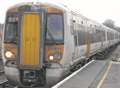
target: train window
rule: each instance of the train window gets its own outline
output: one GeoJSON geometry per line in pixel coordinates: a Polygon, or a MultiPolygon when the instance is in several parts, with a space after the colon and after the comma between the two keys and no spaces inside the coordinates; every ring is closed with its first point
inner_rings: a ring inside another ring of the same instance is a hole
{"type": "Polygon", "coordinates": [[[92,27],[92,24],[90,24],[90,27],[92,27]]]}
{"type": "Polygon", "coordinates": [[[95,38],[97,38],[96,35],[96,30],[94,29],[90,30],[89,33],[91,38],[91,42],[94,43],[95,43],[97,39],[95,38]]]}
{"type": "Polygon", "coordinates": [[[15,21],[16,20],[8,17],[9,20],[6,22],[5,35],[4,43],[5,42],[9,42],[16,43],[18,35],[18,23],[19,22],[15,21]]]}
{"type": "Polygon", "coordinates": [[[111,40],[111,33],[109,31],[107,35],[108,35],[108,40],[111,40]]]}
{"type": "Polygon", "coordinates": [[[80,31],[78,33],[78,45],[83,45],[84,43],[84,32],[80,31]]]}
{"type": "Polygon", "coordinates": [[[109,37],[109,32],[107,32],[107,39],[110,40],[109,37]]]}
{"type": "Polygon", "coordinates": [[[83,29],[82,28],[79,32],[78,30],[78,45],[84,45],[85,44],[86,32],[84,28],[84,27],[82,27],[83,29]]]}
{"type": "Polygon", "coordinates": [[[96,35],[95,33],[96,38],[95,42],[100,42],[101,40],[101,30],[97,29],[96,30],[96,35]]]}
{"type": "Polygon", "coordinates": [[[47,35],[46,40],[52,41],[50,40],[59,41],[63,41],[64,36],[63,33],[64,26],[63,19],[63,15],[61,14],[48,14],[47,17],[47,35]]]}
{"type": "Polygon", "coordinates": [[[81,24],[83,24],[83,21],[81,21],[81,24]]]}
{"type": "Polygon", "coordinates": [[[105,35],[106,35],[105,32],[106,31],[103,31],[104,41],[106,40],[105,35]]]}
{"type": "Polygon", "coordinates": [[[102,29],[100,34],[101,36],[101,40],[104,41],[105,41],[105,31],[103,30],[102,29]]]}
{"type": "Polygon", "coordinates": [[[76,47],[77,45],[77,36],[75,34],[74,39],[74,43],[76,47]]]}

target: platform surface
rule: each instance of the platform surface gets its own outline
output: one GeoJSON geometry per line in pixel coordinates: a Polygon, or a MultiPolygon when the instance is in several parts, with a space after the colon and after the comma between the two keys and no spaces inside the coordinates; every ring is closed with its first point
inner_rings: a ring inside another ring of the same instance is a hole
{"type": "Polygon", "coordinates": [[[111,61],[112,65],[109,71],[109,72],[104,81],[102,84],[101,88],[120,88],[120,63],[116,62],[112,62],[111,61]]]}
{"type": "Polygon", "coordinates": [[[103,82],[102,82],[100,86],[96,87],[99,88],[120,88],[120,45],[119,45],[116,50],[112,53],[110,57],[114,60],[110,62],[110,66],[108,67],[110,67],[108,71],[106,76],[104,75],[102,75],[106,77],[102,77],[103,82]]]}
{"type": "Polygon", "coordinates": [[[120,49],[120,45],[111,53],[110,54],[107,58],[106,60],[97,60],[93,62],[90,64],[85,68],[69,79],[59,86],[58,88],[120,88],[120,62],[116,62],[116,61],[120,61],[120,53],[119,55],[120,49]],[[102,83],[101,81],[102,79],[102,83]]]}
{"type": "Polygon", "coordinates": [[[95,61],[89,65],[84,69],[81,71],[76,75],[71,78],[61,85],[59,88],[88,88],[97,76],[103,68],[106,63],[106,61],[95,61]]]}

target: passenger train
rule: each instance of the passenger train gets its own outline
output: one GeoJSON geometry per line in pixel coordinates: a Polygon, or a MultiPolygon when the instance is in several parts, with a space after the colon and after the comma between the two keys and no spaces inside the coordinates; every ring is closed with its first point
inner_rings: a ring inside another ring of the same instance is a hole
{"type": "Polygon", "coordinates": [[[47,84],[52,85],[56,83],[61,80],[61,79],[72,71],[77,65],[81,65],[84,64],[90,60],[92,56],[107,49],[116,44],[120,41],[120,33],[115,30],[109,28],[105,26],[87,18],[71,10],[65,6],[60,4],[51,3],[45,2],[39,2],[35,3],[21,3],[9,8],[6,14],[6,17],[4,29],[4,35],[2,45],[3,51],[2,49],[2,54],[4,63],[4,67],[5,73],[9,81],[14,85],[18,85],[22,87],[28,87],[43,86],[47,84]]]}

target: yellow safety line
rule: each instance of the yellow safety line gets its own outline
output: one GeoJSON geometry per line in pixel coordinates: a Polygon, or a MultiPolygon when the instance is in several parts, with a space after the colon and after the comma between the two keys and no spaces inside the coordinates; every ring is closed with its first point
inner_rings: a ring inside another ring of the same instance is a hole
{"type": "Polygon", "coordinates": [[[103,76],[97,87],[97,88],[101,88],[102,85],[104,81],[107,76],[110,69],[112,65],[112,63],[110,63],[107,70],[103,76]]]}

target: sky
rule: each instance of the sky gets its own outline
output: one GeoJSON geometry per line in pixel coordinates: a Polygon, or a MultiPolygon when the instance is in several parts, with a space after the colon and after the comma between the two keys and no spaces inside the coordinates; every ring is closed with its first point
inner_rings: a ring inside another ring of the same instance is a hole
{"type": "Polygon", "coordinates": [[[67,5],[67,7],[74,10],[78,12],[84,16],[88,18],[96,21],[100,23],[102,23],[107,19],[112,19],[115,23],[115,25],[120,26],[120,0],[1,0],[2,2],[0,4],[0,23],[4,23],[5,19],[5,14],[8,8],[13,5],[16,4],[23,2],[32,2],[30,1],[35,2],[44,1],[55,2],[67,5]]]}

